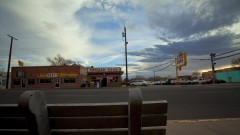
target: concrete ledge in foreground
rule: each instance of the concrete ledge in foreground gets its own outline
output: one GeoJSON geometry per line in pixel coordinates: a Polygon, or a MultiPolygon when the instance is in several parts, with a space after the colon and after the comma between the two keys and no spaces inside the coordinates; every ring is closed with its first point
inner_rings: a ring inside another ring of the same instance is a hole
{"type": "Polygon", "coordinates": [[[167,135],[240,135],[240,118],[228,118],[226,119],[216,119],[198,120],[179,120],[181,121],[173,120],[169,120],[167,126],[167,135]]]}

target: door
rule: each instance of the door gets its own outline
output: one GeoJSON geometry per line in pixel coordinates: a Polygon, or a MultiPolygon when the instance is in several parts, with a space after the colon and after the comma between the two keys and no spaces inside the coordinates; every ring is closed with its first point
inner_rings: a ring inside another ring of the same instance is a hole
{"type": "Polygon", "coordinates": [[[60,87],[60,78],[55,78],[55,87],[58,88],[60,87]]]}
{"type": "Polygon", "coordinates": [[[26,79],[22,79],[22,88],[25,88],[26,86],[26,79]]]}

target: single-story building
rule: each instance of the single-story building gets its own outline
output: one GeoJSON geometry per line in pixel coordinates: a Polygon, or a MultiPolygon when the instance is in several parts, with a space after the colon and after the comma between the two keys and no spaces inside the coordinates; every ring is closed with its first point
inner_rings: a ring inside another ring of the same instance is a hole
{"type": "Polygon", "coordinates": [[[115,67],[97,68],[89,67],[91,68],[86,68],[80,65],[74,65],[72,66],[40,66],[18,67],[12,67],[11,82],[12,89],[13,88],[67,88],[80,88],[85,81],[89,82],[91,88],[92,87],[118,87],[122,85],[122,77],[123,72],[122,72],[120,67],[115,67]]]}
{"type": "Polygon", "coordinates": [[[87,73],[84,67],[79,65],[77,66],[39,66],[19,67],[12,67],[12,72],[11,77],[12,75],[12,80],[11,84],[12,88],[80,88],[80,87],[83,82],[84,78],[88,77],[87,76],[87,73]]]}
{"type": "MultiPolygon", "coordinates": [[[[218,70],[215,71],[215,75],[216,79],[223,80],[227,82],[240,82],[240,67],[235,67],[231,68],[227,68],[218,70]]],[[[204,72],[202,73],[202,77],[205,78],[209,79],[212,78],[212,71],[207,71],[209,72],[204,72]]]]}
{"type": "Polygon", "coordinates": [[[97,87],[118,87],[122,86],[122,78],[123,72],[120,67],[111,67],[97,68],[89,67],[91,68],[87,68],[88,79],[86,79],[90,82],[94,83],[94,86],[97,87]]]}

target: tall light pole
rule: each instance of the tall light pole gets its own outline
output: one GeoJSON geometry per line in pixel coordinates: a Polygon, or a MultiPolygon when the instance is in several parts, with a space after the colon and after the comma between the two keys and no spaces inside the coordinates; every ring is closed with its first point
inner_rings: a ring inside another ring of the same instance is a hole
{"type": "Polygon", "coordinates": [[[12,47],[13,39],[17,40],[19,39],[17,39],[12,36],[8,35],[11,39],[10,49],[9,56],[8,67],[7,76],[6,85],[6,89],[10,88],[9,87],[8,84],[9,86],[9,77],[10,67],[11,61],[12,47]]]}
{"type": "Polygon", "coordinates": [[[127,43],[128,45],[127,39],[126,28],[124,25],[124,32],[122,32],[122,35],[125,39],[125,60],[126,64],[125,62],[126,68],[126,86],[128,86],[128,71],[127,58],[127,43]]]}

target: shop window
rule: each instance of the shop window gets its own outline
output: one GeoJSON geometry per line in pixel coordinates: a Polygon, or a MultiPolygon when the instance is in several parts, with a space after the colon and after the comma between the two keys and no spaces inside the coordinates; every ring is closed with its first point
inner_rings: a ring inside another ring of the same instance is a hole
{"type": "Polygon", "coordinates": [[[46,83],[51,83],[51,80],[53,79],[46,79],[46,83]]]}
{"type": "Polygon", "coordinates": [[[118,76],[115,76],[111,78],[110,81],[111,82],[118,82],[118,76]]]}
{"type": "Polygon", "coordinates": [[[64,83],[75,83],[75,78],[64,78],[64,83]]]}
{"type": "Polygon", "coordinates": [[[20,79],[14,79],[13,81],[13,85],[20,85],[20,79]]]}
{"type": "Polygon", "coordinates": [[[40,78],[39,83],[43,83],[43,84],[47,83],[51,83],[51,78],[47,78],[49,79],[41,79],[40,78]]]}
{"type": "Polygon", "coordinates": [[[35,79],[28,79],[28,84],[35,84],[35,79]]]}

